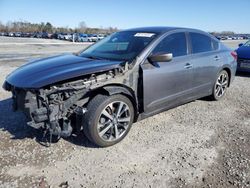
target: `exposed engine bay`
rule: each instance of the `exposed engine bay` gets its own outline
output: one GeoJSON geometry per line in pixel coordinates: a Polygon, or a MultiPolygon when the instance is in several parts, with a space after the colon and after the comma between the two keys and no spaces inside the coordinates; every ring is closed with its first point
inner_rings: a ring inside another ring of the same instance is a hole
{"type": "Polygon", "coordinates": [[[88,110],[85,106],[93,94],[94,90],[99,88],[104,85],[108,84],[111,79],[113,83],[114,78],[119,77],[121,78],[127,70],[126,66],[120,68],[96,74],[93,74],[78,78],[55,84],[39,89],[29,89],[17,88],[12,86],[6,82],[4,86],[6,90],[12,91],[13,97],[13,107],[14,111],[23,111],[28,119],[28,125],[36,129],[43,129],[44,135],[49,134],[50,138],[49,142],[51,142],[52,136],[56,136],[59,140],[60,137],[69,137],[73,131],[78,132],[82,129],[83,114],[88,110]]]}

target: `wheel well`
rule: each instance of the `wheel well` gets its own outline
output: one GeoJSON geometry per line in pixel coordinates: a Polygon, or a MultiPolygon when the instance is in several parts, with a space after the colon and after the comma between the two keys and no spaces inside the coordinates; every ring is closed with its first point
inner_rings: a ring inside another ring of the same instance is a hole
{"type": "Polygon", "coordinates": [[[226,67],[222,70],[224,70],[228,73],[229,77],[228,88],[230,86],[231,82],[231,72],[229,68],[226,67]]]}
{"type": "Polygon", "coordinates": [[[100,94],[109,96],[117,94],[121,94],[125,96],[130,100],[133,105],[134,109],[134,122],[136,122],[138,117],[138,103],[136,99],[136,97],[132,89],[129,88],[125,86],[121,85],[106,85],[108,86],[104,86],[91,91],[89,95],[89,101],[91,101],[96,95],[100,94]]]}

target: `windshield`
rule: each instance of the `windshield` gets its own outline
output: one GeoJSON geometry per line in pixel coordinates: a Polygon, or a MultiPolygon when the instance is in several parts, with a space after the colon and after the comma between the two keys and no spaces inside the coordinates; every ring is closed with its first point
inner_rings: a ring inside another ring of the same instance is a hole
{"type": "Polygon", "coordinates": [[[82,52],[81,51],[80,56],[90,58],[104,59],[115,60],[123,60],[128,61],[133,59],[151,42],[156,38],[157,34],[155,33],[142,32],[130,31],[121,31],[123,32],[118,32],[108,36],[99,42],[91,46],[82,52]]]}
{"type": "Polygon", "coordinates": [[[246,42],[243,46],[245,46],[250,47],[250,40],[246,42]]]}

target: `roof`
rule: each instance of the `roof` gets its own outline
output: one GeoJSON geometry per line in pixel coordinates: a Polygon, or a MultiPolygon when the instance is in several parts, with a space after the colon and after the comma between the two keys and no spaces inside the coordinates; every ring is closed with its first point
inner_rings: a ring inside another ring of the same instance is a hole
{"type": "Polygon", "coordinates": [[[144,32],[148,32],[163,33],[168,32],[172,30],[180,29],[184,29],[183,28],[177,27],[169,27],[160,26],[156,27],[148,27],[134,28],[125,30],[125,31],[129,31],[144,32]]]}

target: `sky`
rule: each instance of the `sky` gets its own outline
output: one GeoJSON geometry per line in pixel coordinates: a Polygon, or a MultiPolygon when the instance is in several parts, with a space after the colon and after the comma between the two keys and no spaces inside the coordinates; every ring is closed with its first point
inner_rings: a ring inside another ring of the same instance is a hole
{"type": "Polygon", "coordinates": [[[250,0],[166,0],[0,0],[0,22],[5,23],[8,21],[26,21],[34,23],[49,22],[55,26],[67,26],[73,28],[77,27],[80,21],[84,21],[88,27],[116,27],[119,29],[124,29],[136,27],[151,26],[169,26],[186,27],[200,29],[211,32],[214,31],[233,31],[237,33],[250,33],[250,0]]]}

